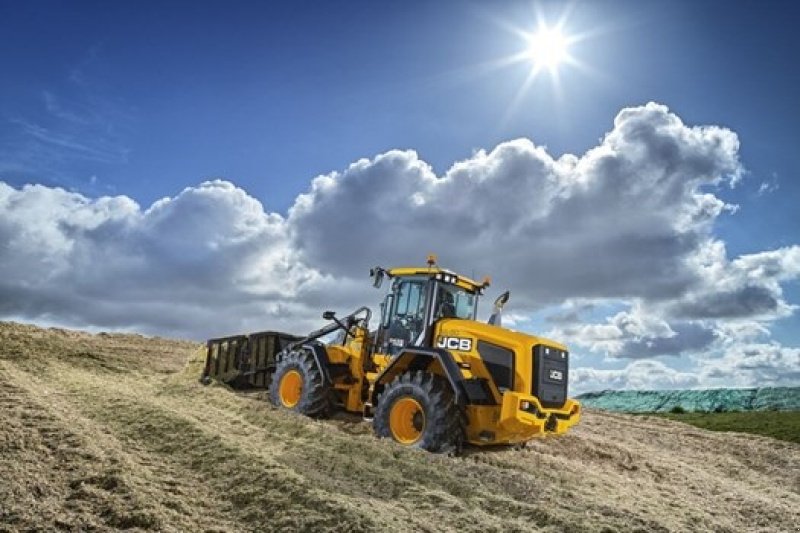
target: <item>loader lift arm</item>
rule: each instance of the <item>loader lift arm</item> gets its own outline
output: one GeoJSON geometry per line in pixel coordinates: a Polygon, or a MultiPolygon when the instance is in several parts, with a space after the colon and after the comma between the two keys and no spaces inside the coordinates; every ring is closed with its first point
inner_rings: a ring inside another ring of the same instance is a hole
{"type": "Polygon", "coordinates": [[[307,336],[302,338],[287,345],[284,351],[290,351],[300,346],[316,340],[322,337],[343,328],[349,335],[349,329],[359,320],[363,320],[365,324],[369,323],[371,316],[371,311],[365,305],[341,319],[336,319],[334,311],[327,311],[323,313],[323,319],[333,321],[333,323],[311,332],[307,336]],[[365,313],[364,318],[360,319],[355,318],[361,313],[365,313]]]}
{"type": "Polygon", "coordinates": [[[371,317],[371,310],[364,305],[342,319],[336,319],[334,311],[326,311],[322,314],[324,319],[333,321],[332,323],[310,333],[305,337],[290,343],[275,357],[279,359],[287,354],[298,349],[307,349],[313,356],[317,367],[322,375],[325,382],[331,383],[330,364],[325,347],[317,340],[340,329],[345,332],[345,342],[348,335],[352,335],[349,330],[359,321],[367,328],[371,317]],[[365,316],[359,318],[361,314],[365,316]]]}

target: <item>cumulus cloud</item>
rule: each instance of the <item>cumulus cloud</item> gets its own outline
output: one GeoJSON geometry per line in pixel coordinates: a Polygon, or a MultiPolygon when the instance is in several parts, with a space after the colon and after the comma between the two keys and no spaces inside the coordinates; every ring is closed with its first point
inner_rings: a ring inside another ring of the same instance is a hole
{"type": "Polygon", "coordinates": [[[613,128],[597,146],[580,157],[567,154],[556,159],[526,138],[504,143],[489,152],[479,151],[470,159],[457,163],[440,178],[413,152],[388,152],[371,161],[361,160],[342,172],[316,178],[310,191],[300,197],[289,213],[293,242],[305,260],[335,275],[349,275],[355,268],[363,268],[363,243],[369,243],[370,254],[383,263],[404,263],[428,250],[437,250],[450,264],[468,271],[491,272],[517,290],[517,302],[530,307],[558,303],[570,297],[667,299],[699,282],[699,274],[689,258],[700,252],[709,238],[711,223],[729,205],[701,188],[738,180],[740,173],[737,135],[726,129],[714,127],[688,127],[662,105],[652,104],[621,111],[613,128]]]}
{"type": "Polygon", "coordinates": [[[786,247],[776,250],[744,255],[732,261],[727,260],[724,244],[719,241],[708,241],[701,252],[689,258],[698,273],[697,286],[686,292],[679,298],[669,302],[665,309],[670,315],[691,318],[756,318],[773,319],[789,316],[795,308],[784,301],[781,282],[797,278],[800,273],[800,246],[786,247]]]}
{"type": "Polygon", "coordinates": [[[800,348],[785,347],[774,343],[749,343],[730,346],[722,357],[705,360],[701,361],[701,374],[703,383],[714,386],[731,387],[731,386],[744,387],[784,386],[797,385],[800,380],[800,348]]]}
{"type": "MultiPolygon", "coordinates": [[[[550,309],[554,333],[589,351],[620,357],[638,358],[699,353],[724,344],[734,332],[766,330],[770,321],[793,314],[794,306],[785,300],[781,285],[800,276],[800,247],[792,246],[729,259],[724,243],[713,235],[714,220],[737,209],[716,195],[726,187],[735,185],[742,175],[737,134],[717,126],[688,126],[664,106],[652,103],[622,110],[598,145],[581,155],[554,156],[527,138],[509,141],[457,163],[440,176],[413,151],[392,151],[355,162],[343,171],[316,177],[285,215],[269,212],[259,201],[227,181],[209,181],[144,207],[125,196],[90,198],[60,189],[31,185],[16,189],[0,182],[0,316],[104,328],[128,328],[197,338],[251,329],[282,328],[301,332],[313,325],[324,308],[344,310],[380,299],[365,280],[369,266],[416,263],[433,250],[446,266],[477,276],[490,273],[499,284],[513,289],[513,312],[519,325],[536,310],[550,309]],[[607,318],[584,319],[610,301],[624,304],[607,318]]],[[[637,371],[661,369],[635,360],[637,371]]],[[[602,379],[619,381],[607,372],[602,379]]]]}
{"type": "Polygon", "coordinates": [[[714,347],[721,349],[725,343],[742,342],[769,335],[767,324],[777,319],[791,316],[796,307],[783,299],[782,283],[800,277],[800,247],[794,246],[742,256],[732,261],[727,260],[724,244],[710,238],[701,249],[685,258],[697,275],[693,284],[670,299],[633,299],[629,310],[620,312],[598,323],[582,320],[574,313],[565,312],[555,313],[561,319],[550,333],[556,337],[570,338],[580,346],[614,357],[636,358],[704,352],[714,347]]]}
{"type": "Polygon", "coordinates": [[[698,374],[677,371],[656,360],[637,360],[620,369],[577,368],[570,371],[570,382],[571,390],[576,393],[609,389],[627,389],[642,390],[695,388],[701,383],[698,374]]]}
{"type": "Polygon", "coordinates": [[[690,372],[677,370],[658,360],[636,360],[619,369],[601,369],[586,367],[573,369],[570,373],[570,388],[575,393],[607,389],[662,390],[707,387],[749,387],[796,386],[800,380],[800,348],[784,347],[777,343],[744,343],[728,347],[721,356],[699,359],[697,369],[690,372]]]}
{"type": "Polygon", "coordinates": [[[94,200],[61,189],[32,185],[18,190],[0,183],[0,236],[5,236],[0,267],[0,311],[3,315],[113,328],[124,327],[199,337],[273,319],[289,327],[298,314],[305,318],[302,302],[293,299],[297,292],[325,278],[297,263],[289,246],[284,219],[278,215],[265,213],[259,202],[228,182],[214,181],[186,189],[175,197],[160,200],[144,211],[127,197],[105,197],[94,200]]]}
{"type": "MultiPolygon", "coordinates": [[[[639,301],[628,310],[619,312],[607,318],[601,324],[583,320],[576,313],[556,314],[561,319],[547,335],[557,338],[568,338],[576,345],[614,357],[639,359],[665,355],[678,356],[685,353],[695,353],[705,350],[723,336],[717,329],[715,324],[704,321],[692,321],[682,320],[668,321],[652,311],[644,308],[639,301]]],[[[730,329],[725,332],[729,336],[743,331],[730,329]]]]}

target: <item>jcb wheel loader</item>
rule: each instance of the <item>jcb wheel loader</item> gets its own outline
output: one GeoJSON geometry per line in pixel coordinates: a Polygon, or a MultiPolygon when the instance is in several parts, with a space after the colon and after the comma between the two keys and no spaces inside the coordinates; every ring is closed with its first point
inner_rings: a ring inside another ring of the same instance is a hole
{"type": "Polygon", "coordinates": [[[477,445],[521,443],[541,434],[561,434],[580,420],[580,403],[567,397],[569,350],[559,342],[501,328],[501,310],[508,298],[507,292],[497,299],[489,324],[476,321],[478,299],[490,282],[488,278],[481,283],[437,266],[433,255],[426,266],[388,269],[376,267],[370,271],[375,288],[380,288],[385,277],[392,280],[391,287],[382,304],[379,327],[370,332],[371,311],[365,306],[341,319],[329,310],[322,317],[332,323],[303,338],[272,332],[210,340],[208,344],[208,357],[204,379],[220,368],[222,355],[233,353],[235,361],[248,370],[247,375],[261,375],[273,404],[308,416],[324,418],[339,408],[371,418],[376,435],[433,452],[457,452],[465,442],[477,445]],[[253,368],[266,336],[274,340],[274,358],[262,356],[263,365],[253,368]],[[319,340],[338,331],[338,338],[326,344],[319,340]]]}

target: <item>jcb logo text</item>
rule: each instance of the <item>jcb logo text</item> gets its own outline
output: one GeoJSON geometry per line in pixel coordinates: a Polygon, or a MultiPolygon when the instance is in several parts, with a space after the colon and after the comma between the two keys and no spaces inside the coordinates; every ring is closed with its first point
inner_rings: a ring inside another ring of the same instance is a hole
{"type": "Polygon", "coordinates": [[[472,351],[472,339],[468,338],[448,337],[438,337],[437,342],[437,347],[449,350],[466,351],[472,351]]]}

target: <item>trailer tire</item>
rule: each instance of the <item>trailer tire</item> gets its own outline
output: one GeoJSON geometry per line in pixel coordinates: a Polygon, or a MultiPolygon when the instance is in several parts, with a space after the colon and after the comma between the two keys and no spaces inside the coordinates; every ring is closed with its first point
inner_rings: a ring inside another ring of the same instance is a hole
{"type": "Polygon", "coordinates": [[[459,453],[464,441],[464,418],[454,399],[449,383],[443,377],[422,371],[405,372],[387,384],[378,400],[373,420],[373,429],[378,437],[391,438],[401,444],[422,449],[436,453],[459,453]]]}
{"type": "Polygon", "coordinates": [[[313,418],[324,418],[330,415],[332,408],[332,391],[330,385],[326,383],[320,370],[312,354],[306,350],[296,350],[288,353],[277,362],[275,371],[272,377],[269,394],[270,401],[275,406],[291,410],[313,418]]]}

